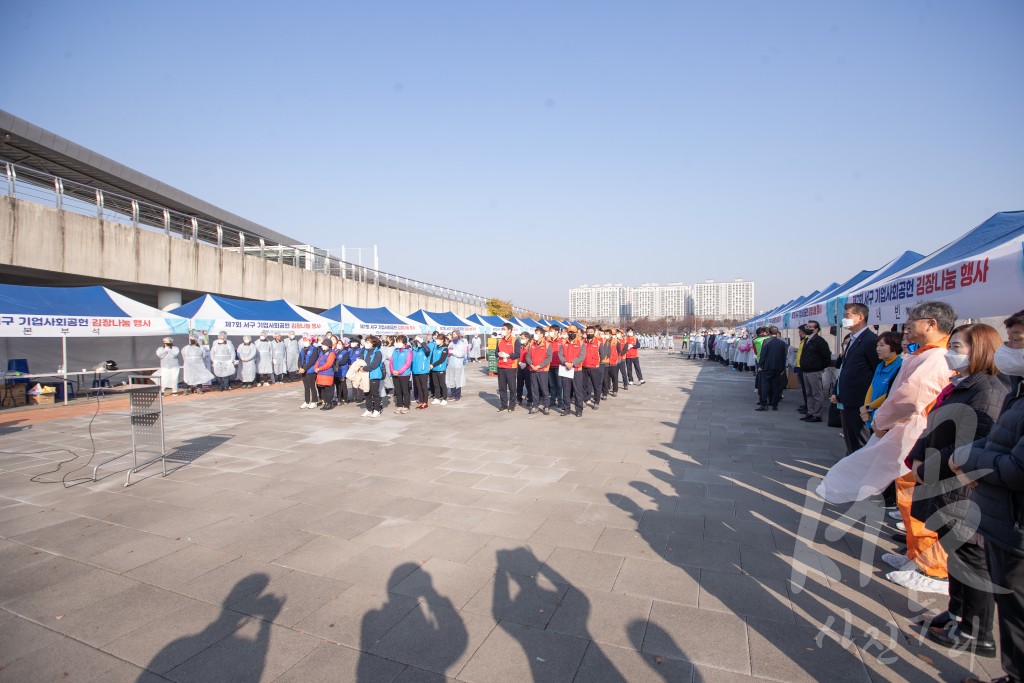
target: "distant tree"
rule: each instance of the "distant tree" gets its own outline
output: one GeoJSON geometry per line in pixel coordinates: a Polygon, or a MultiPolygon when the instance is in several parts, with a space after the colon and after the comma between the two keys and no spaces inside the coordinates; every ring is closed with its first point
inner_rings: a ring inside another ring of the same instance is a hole
{"type": "Polygon", "coordinates": [[[506,319],[512,317],[513,313],[513,307],[511,301],[503,300],[496,298],[491,298],[486,302],[486,306],[489,315],[496,315],[506,319]]]}

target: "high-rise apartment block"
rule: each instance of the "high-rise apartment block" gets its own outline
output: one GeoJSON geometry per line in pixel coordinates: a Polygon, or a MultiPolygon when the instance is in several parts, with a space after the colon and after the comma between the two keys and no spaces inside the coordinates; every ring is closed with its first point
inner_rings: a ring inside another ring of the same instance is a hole
{"type": "Polygon", "coordinates": [[[754,283],[749,281],[716,282],[709,280],[693,286],[680,283],[659,284],[646,283],[636,287],[627,287],[621,284],[585,285],[570,290],[570,317],[586,321],[614,323],[641,318],[671,318],[682,319],[692,315],[702,319],[747,319],[754,314],[754,283]]]}

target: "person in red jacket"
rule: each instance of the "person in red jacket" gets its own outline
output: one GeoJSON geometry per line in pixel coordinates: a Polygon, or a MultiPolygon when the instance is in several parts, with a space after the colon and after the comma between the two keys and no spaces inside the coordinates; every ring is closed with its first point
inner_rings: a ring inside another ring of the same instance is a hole
{"type": "Polygon", "coordinates": [[[564,408],[561,402],[560,381],[558,370],[559,366],[558,351],[561,342],[559,326],[551,325],[548,329],[546,335],[552,351],[552,361],[549,372],[549,382],[548,387],[552,406],[560,408],[564,408]]]}
{"type": "Polygon", "coordinates": [[[563,408],[562,416],[569,416],[571,403],[575,402],[575,413],[577,417],[582,417],[584,386],[582,366],[585,358],[585,352],[582,342],[579,338],[579,328],[575,325],[570,325],[567,331],[567,339],[562,342],[559,347],[559,361],[562,367],[561,385],[563,408]],[[571,376],[566,376],[571,372],[571,376]]]}
{"type": "Polygon", "coordinates": [[[645,380],[643,378],[639,363],[638,352],[639,346],[637,338],[632,328],[627,328],[625,339],[627,350],[625,355],[628,380],[629,384],[644,384],[645,380]],[[634,383],[633,376],[635,370],[637,381],[634,383]]]}
{"type": "Polygon", "coordinates": [[[549,394],[548,390],[549,374],[549,369],[552,363],[552,348],[545,337],[545,333],[540,327],[533,331],[533,338],[529,345],[525,348],[524,355],[530,377],[531,396],[532,404],[528,412],[530,415],[537,409],[545,415],[549,415],[549,394]]]}
{"type": "Polygon", "coordinates": [[[520,353],[516,385],[516,398],[518,406],[523,406],[524,396],[531,405],[533,402],[533,395],[530,378],[530,372],[527,367],[526,357],[526,351],[530,341],[530,333],[524,330],[519,336],[520,353]]]}
{"type": "Polygon", "coordinates": [[[506,322],[503,326],[503,336],[498,339],[496,349],[498,360],[498,389],[499,405],[498,412],[508,411],[513,412],[517,403],[514,395],[521,353],[519,340],[513,334],[513,326],[506,322]]]}
{"type": "Polygon", "coordinates": [[[615,329],[613,337],[613,343],[616,348],[616,352],[619,358],[618,368],[621,380],[621,388],[624,392],[628,390],[627,362],[625,357],[628,350],[627,344],[624,338],[624,332],[620,329],[615,329]]]}
{"type": "Polygon", "coordinates": [[[596,334],[596,327],[590,325],[586,330],[585,338],[583,342],[584,352],[584,360],[583,364],[585,404],[596,411],[599,407],[603,383],[603,369],[601,365],[600,348],[601,343],[596,334]]]}
{"type": "Polygon", "coordinates": [[[612,337],[613,333],[611,329],[605,329],[600,331],[600,335],[602,339],[601,347],[601,361],[604,372],[603,373],[602,398],[613,397],[617,396],[618,386],[618,364],[619,360],[616,345],[613,341],[612,337]]]}

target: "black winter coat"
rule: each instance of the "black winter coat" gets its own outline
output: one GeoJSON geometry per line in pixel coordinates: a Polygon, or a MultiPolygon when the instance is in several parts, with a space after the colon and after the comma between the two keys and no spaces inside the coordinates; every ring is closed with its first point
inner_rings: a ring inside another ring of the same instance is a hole
{"type": "Polygon", "coordinates": [[[806,338],[801,355],[800,366],[801,372],[807,373],[820,372],[833,364],[831,353],[828,343],[818,333],[806,338]]]}
{"type": "Polygon", "coordinates": [[[925,431],[912,448],[908,457],[911,461],[924,463],[922,473],[928,485],[916,485],[911,511],[912,517],[925,522],[930,530],[951,533],[962,542],[970,541],[977,529],[977,520],[970,520],[965,524],[960,524],[967,518],[971,507],[972,489],[961,484],[948,465],[949,458],[958,447],[967,446],[988,436],[1002,408],[1008,389],[998,377],[985,373],[979,373],[963,379],[944,400],[941,406],[930,413],[925,431]]]}
{"type": "Polygon", "coordinates": [[[1024,552],[1024,437],[1024,390],[1020,386],[1016,395],[1007,405],[986,439],[975,442],[961,469],[978,477],[978,487],[973,490],[973,498],[981,512],[980,531],[987,541],[1005,549],[1019,553],[1024,552]]]}

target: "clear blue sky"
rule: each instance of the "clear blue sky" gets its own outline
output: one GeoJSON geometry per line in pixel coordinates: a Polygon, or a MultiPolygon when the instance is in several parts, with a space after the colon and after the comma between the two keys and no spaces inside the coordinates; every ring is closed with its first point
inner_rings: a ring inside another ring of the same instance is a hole
{"type": "Polygon", "coordinates": [[[1024,209],[1024,1],[860,1],[547,2],[411,1],[305,4],[246,2],[39,2],[4,5],[7,65],[0,73],[0,107],[105,155],[278,231],[324,247],[380,245],[382,269],[555,313],[567,313],[569,288],[584,283],[755,279],[760,310],[885,262],[907,248],[928,253],[1000,210],[1024,209]]]}

